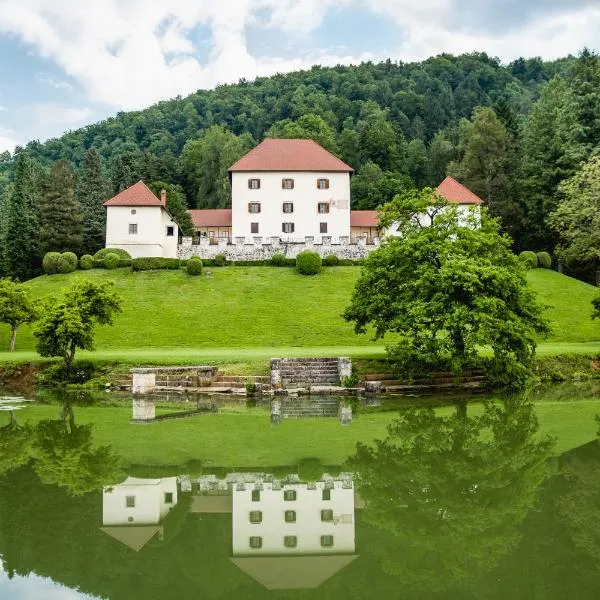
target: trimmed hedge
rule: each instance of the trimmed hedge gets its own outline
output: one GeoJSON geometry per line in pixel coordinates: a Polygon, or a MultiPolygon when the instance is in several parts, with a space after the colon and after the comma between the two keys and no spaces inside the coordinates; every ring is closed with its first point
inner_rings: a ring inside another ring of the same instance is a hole
{"type": "Polygon", "coordinates": [[[322,262],[323,266],[335,266],[339,265],[340,260],[337,256],[332,254],[324,257],[322,262]]]}
{"type": "Polygon", "coordinates": [[[131,260],[132,271],[160,270],[175,270],[180,268],[182,262],[176,258],[148,257],[143,258],[137,258],[131,260]]]}
{"type": "Polygon", "coordinates": [[[48,252],[44,255],[42,264],[44,273],[51,275],[59,272],[58,267],[61,256],[61,254],[57,252],[48,252]]]}
{"type": "Polygon", "coordinates": [[[223,254],[217,254],[214,259],[214,266],[219,267],[221,267],[226,266],[227,262],[227,257],[223,254]]]}
{"type": "Polygon", "coordinates": [[[547,252],[537,252],[537,257],[538,267],[541,268],[550,269],[552,265],[552,259],[551,255],[547,252]]]}
{"type": "Polygon", "coordinates": [[[112,253],[117,255],[121,259],[132,259],[131,255],[126,251],[122,249],[118,248],[104,248],[94,253],[94,259],[99,261],[103,261],[105,257],[108,253],[112,253]]]}
{"type": "Polygon", "coordinates": [[[80,269],[85,270],[89,270],[95,267],[95,262],[93,256],[86,254],[87,255],[82,255],[80,259],[79,260],[79,265],[80,269]]]}
{"type": "Polygon", "coordinates": [[[104,255],[103,262],[105,268],[110,270],[118,268],[119,263],[119,257],[116,253],[109,252],[104,255]]]}
{"type": "Polygon", "coordinates": [[[296,259],[296,265],[298,272],[304,275],[315,275],[319,273],[322,266],[322,259],[318,253],[311,251],[304,251],[299,253],[296,259]]]}
{"type": "Polygon", "coordinates": [[[58,262],[58,273],[64,274],[73,272],[76,270],[78,261],[77,257],[74,253],[70,252],[65,252],[60,255],[58,262]]]}
{"type": "Polygon", "coordinates": [[[530,269],[537,268],[538,264],[538,258],[535,252],[529,251],[524,251],[519,254],[519,260],[524,263],[526,267],[530,269]]]}
{"type": "Polygon", "coordinates": [[[194,257],[187,261],[186,268],[187,274],[191,276],[198,276],[202,274],[203,267],[203,263],[201,259],[197,257],[194,257]]]}
{"type": "MultiPolygon", "coordinates": [[[[284,254],[280,253],[275,253],[277,254],[274,254],[270,261],[270,264],[274,266],[286,266],[286,258],[284,254]]],[[[294,263],[295,265],[295,261],[294,259],[294,263]]]]}

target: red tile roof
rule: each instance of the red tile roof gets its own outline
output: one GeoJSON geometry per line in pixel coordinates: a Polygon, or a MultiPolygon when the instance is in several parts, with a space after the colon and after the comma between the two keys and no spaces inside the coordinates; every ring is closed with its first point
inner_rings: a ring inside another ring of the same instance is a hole
{"type": "Polygon", "coordinates": [[[378,211],[372,210],[354,210],[350,212],[350,221],[351,227],[377,227],[379,220],[379,215],[378,211]]]}
{"type": "Polygon", "coordinates": [[[339,159],[312,140],[304,139],[285,139],[267,138],[241,158],[229,168],[229,172],[244,171],[301,171],[324,172],[353,172],[352,168],[339,159]]]}
{"type": "Polygon", "coordinates": [[[161,201],[141,180],[105,202],[103,206],[163,206],[161,201]]]}
{"type": "Polygon", "coordinates": [[[464,186],[448,175],[441,184],[436,189],[437,193],[448,201],[448,202],[460,204],[481,204],[482,200],[476,195],[464,186]]]}
{"type": "Polygon", "coordinates": [[[188,211],[195,227],[232,227],[232,209],[193,209],[188,211]]]}

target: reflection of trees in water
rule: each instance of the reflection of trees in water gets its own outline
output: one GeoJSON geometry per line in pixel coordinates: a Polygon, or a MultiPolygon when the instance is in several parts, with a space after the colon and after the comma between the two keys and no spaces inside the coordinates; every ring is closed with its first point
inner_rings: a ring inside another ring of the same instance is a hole
{"type": "Polygon", "coordinates": [[[554,442],[550,438],[536,436],[538,426],[532,403],[512,396],[500,404],[486,402],[480,412],[468,416],[466,403],[457,403],[455,411],[448,416],[438,416],[431,408],[412,408],[404,411],[390,427],[388,438],[371,446],[359,444],[355,455],[350,459],[351,468],[357,472],[359,493],[367,503],[364,520],[388,533],[381,535],[381,543],[373,548],[386,572],[401,576],[403,585],[416,590],[437,591],[467,583],[495,566],[500,558],[511,551],[520,539],[518,527],[535,503],[541,486],[551,474],[551,464],[548,460],[554,442]]]}
{"type": "Polygon", "coordinates": [[[0,430],[0,475],[31,461],[33,469],[42,482],[56,485],[67,488],[70,493],[78,495],[97,490],[106,484],[118,482],[122,477],[119,458],[109,446],[93,447],[92,425],[76,425],[72,405],[68,402],[62,405],[60,420],[43,420],[34,425],[18,425],[12,416],[9,424],[0,430]]]}

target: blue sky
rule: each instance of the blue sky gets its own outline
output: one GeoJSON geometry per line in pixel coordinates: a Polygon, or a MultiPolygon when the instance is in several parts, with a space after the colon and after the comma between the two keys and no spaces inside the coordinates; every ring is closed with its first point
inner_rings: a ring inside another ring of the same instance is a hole
{"type": "Polygon", "coordinates": [[[521,55],[552,58],[578,52],[584,45],[595,48],[600,38],[600,3],[596,0],[326,0],[107,0],[0,0],[0,152],[33,139],[43,140],[125,110],[140,109],[160,100],[223,83],[323,64],[327,65],[384,59],[418,60],[443,52],[457,53],[482,50],[507,62],[521,55]]]}

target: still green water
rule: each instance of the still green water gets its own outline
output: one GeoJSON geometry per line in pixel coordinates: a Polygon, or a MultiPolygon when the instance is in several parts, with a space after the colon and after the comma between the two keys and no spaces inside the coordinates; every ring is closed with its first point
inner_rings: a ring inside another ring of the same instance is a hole
{"type": "MultiPolygon", "coordinates": [[[[561,454],[555,452],[561,441],[539,430],[536,405],[521,396],[489,399],[475,408],[458,398],[441,411],[412,402],[391,399],[345,400],[342,404],[353,407],[353,423],[335,428],[338,436],[347,436],[368,413],[388,409],[397,413],[387,435],[357,444],[343,464],[323,467],[316,461],[303,461],[297,469],[209,467],[188,456],[186,470],[135,465],[111,446],[94,443],[94,423],[79,424],[88,407],[57,403],[54,417],[29,423],[25,417],[36,405],[7,399],[0,400],[0,408],[23,407],[0,424],[0,598],[14,600],[36,598],[131,600],[217,598],[341,598],[595,599],[600,596],[600,443],[595,439],[561,454]]],[[[288,418],[288,431],[293,436],[292,417],[304,417],[320,408],[318,400],[293,407],[263,408],[266,423],[288,418]]],[[[330,399],[322,399],[322,419],[340,419],[330,399]]],[[[146,427],[168,427],[167,422],[131,426],[131,436],[146,427]]],[[[245,419],[244,415],[229,414],[228,419],[245,419]]]]}

